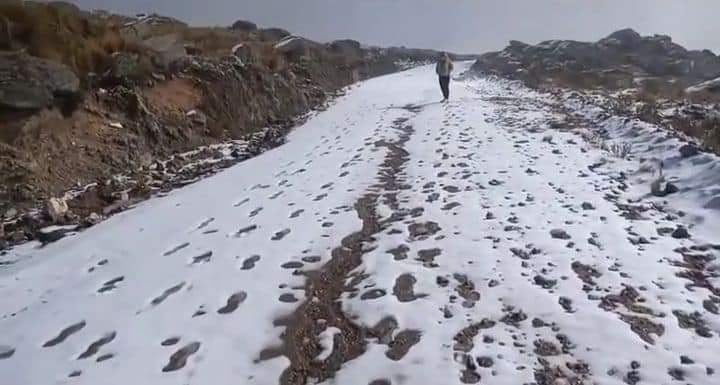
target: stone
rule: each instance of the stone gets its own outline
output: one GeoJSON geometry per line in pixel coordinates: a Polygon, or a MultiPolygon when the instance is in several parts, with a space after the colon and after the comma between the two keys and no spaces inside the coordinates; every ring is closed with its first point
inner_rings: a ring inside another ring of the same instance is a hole
{"type": "Polygon", "coordinates": [[[700,150],[695,145],[691,144],[683,144],[679,149],[680,155],[681,153],[682,158],[688,158],[699,154],[700,150]]]}
{"type": "Polygon", "coordinates": [[[0,16],[0,50],[10,50],[12,46],[12,25],[10,21],[4,16],[0,16]]]}
{"type": "Polygon", "coordinates": [[[201,126],[202,127],[206,127],[207,125],[207,116],[202,112],[198,110],[191,110],[185,115],[189,118],[193,125],[201,126]]]}
{"type": "Polygon", "coordinates": [[[38,110],[52,105],[53,103],[76,99],[80,93],[80,82],[78,78],[69,67],[59,63],[30,56],[23,53],[0,53],[0,107],[16,110],[38,110]]]}
{"type": "Polygon", "coordinates": [[[254,23],[249,21],[243,20],[237,20],[231,25],[230,29],[233,30],[239,31],[248,32],[256,31],[258,28],[257,24],[254,23]]]}
{"type": "Polygon", "coordinates": [[[570,239],[571,237],[565,230],[561,229],[552,229],[550,232],[552,238],[559,239],[570,239]]]}
{"type": "Polygon", "coordinates": [[[678,239],[685,239],[690,238],[690,235],[686,228],[679,226],[674,230],[671,234],[672,237],[678,239]]]}
{"type": "Polygon", "coordinates": [[[336,53],[348,56],[358,56],[362,55],[362,51],[361,44],[357,41],[349,39],[344,39],[342,40],[336,40],[330,43],[329,46],[330,50],[336,53]]]}
{"type": "Polygon", "coordinates": [[[54,222],[59,222],[63,220],[65,216],[68,212],[68,206],[65,200],[61,198],[51,198],[46,202],[45,209],[46,213],[50,219],[54,222]]]}
{"type": "Polygon", "coordinates": [[[487,368],[492,367],[494,363],[492,358],[488,356],[482,356],[477,358],[476,360],[479,367],[487,368]]]}
{"type": "Polygon", "coordinates": [[[87,218],[86,217],[84,222],[88,225],[91,226],[95,225],[101,222],[103,218],[98,214],[93,212],[87,218]]]}
{"type": "Polygon", "coordinates": [[[583,202],[581,206],[583,210],[593,210],[596,208],[589,202],[583,202]]]}
{"type": "Polygon", "coordinates": [[[289,31],[279,28],[267,28],[265,29],[260,29],[259,31],[261,39],[265,41],[278,41],[291,35],[289,31]]]}
{"type": "Polygon", "coordinates": [[[651,184],[651,194],[657,197],[664,197],[671,194],[675,193],[679,191],[679,189],[676,185],[671,182],[666,181],[666,180],[662,175],[660,177],[654,180],[651,184]]]}
{"type": "Polygon", "coordinates": [[[714,197],[707,202],[703,205],[704,208],[709,209],[720,210],[720,195],[714,197]]]}

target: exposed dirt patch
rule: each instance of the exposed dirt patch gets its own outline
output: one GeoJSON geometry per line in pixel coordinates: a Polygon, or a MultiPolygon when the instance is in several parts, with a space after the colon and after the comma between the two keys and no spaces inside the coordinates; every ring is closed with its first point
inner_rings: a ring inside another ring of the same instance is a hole
{"type": "MultiPolygon", "coordinates": [[[[340,300],[344,292],[357,293],[357,286],[364,277],[362,273],[352,278],[351,274],[362,262],[363,256],[368,250],[367,245],[373,243],[375,235],[385,230],[392,224],[404,218],[408,213],[397,213],[382,221],[375,210],[382,196],[376,193],[367,193],[355,203],[354,208],[362,223],[362,229],[344,237],[339,245],[331,251],[332,258],[318,270],[308,272],[305,288],[306,300],[290,316],[276,321],[276,326],[286,326],[282,347],[267,349],[260,353],[260,358],[265,359],[282,354],[290,358],[291,364],[280,376],[280,383],[290,385],[306,384],[309,378],[323,381],[334,376],[343,363],[358,357],[365,351],[368,335],[380,335],[380,339],[389,339],[388,359],[400,360],[412,346],[419,341],[420,333],[415,331],[405,331],[392,338],[392,332],[397,326],[396,322],[387,321],[388,326],[372,332],[356,324],[343,312],[340,300]],[[326,327],[335,327],[341,331],[335,335],[333,353],[326,359],[320,362],[315,359],[322,350],[317,338],[326,327]]],[[[405,124],[406,119],[397,119],[394,124],[401,137],[394,143],[374,143],[379,147],[386,147],[388,152],[379,172],[380,184],[374,187],[394,192],[403,186],[400,174],[409,156],[403,147],[414,130],[405,124]]],[[[371,300],[386,293],[381,289],[373,289],[360,296],[371,300]]],[[[398,208],[393,194],[384,194],[385,201],[394,209],[398,208]]]]}

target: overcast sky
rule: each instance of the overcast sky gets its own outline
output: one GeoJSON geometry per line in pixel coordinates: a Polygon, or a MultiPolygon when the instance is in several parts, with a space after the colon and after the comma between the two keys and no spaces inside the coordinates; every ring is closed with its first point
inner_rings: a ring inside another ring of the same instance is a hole
{"type": "Polygon", "coordinates": [[[666,34],[688,48],[698,49],[707,48],[720,53],[720,1],[716,0],[70,0],[85,8],[99,8],[127,14],[155,12],[175,17],[194,25],[227,25],[238,19],[252,20],[262,26],[279,26],[299,35],[321,41],[327,41],[342,38],[351,38],[373,45],[404,45],[410,47],[433,48],[457,52],[480,53],[503,48],[511,38],[531,43],[552,39],[596,40],[620,28],[631,27],[644,34],[666,34]]]}

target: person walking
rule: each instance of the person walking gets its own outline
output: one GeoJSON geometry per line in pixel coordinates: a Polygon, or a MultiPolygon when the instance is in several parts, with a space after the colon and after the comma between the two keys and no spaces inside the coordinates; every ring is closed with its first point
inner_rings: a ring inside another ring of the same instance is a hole
{"type": "Polygon", "coordinates": [[[444,102],[448,101],[449,97],[449,88],[450,76],[453,70],[453,64],[448,54],[445,52],[442,53],[436,66],[436,72],[439,78],[440,87],[444,98],[443,101],[444,102]]]}

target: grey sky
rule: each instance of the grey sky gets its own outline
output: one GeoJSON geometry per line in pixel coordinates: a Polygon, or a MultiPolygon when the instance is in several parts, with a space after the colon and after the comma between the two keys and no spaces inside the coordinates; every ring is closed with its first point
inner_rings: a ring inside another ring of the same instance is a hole
{"type": "Polygon", "coordinates": [[[442,49],[458,52],[479,53],[504,47],[509,39],[514,39],[532,43],[550,39],[596,40],[620,28],[631,27],[643,34],[668,34],[677,42],[689,48],[708,48],[718,53],[720,49],[720,23],[716,22],[720,11],[720,1],[714,0],[71,0],[85,8],[100,8],[128,14],[144,12],[154,12],[175,17],[195,25],[227,25],[238,19],[251,20],[263,26],[279,26],[296,34],[321,41],[343,38],[352,38],[373,45],[396,45],[442,49]]]}

